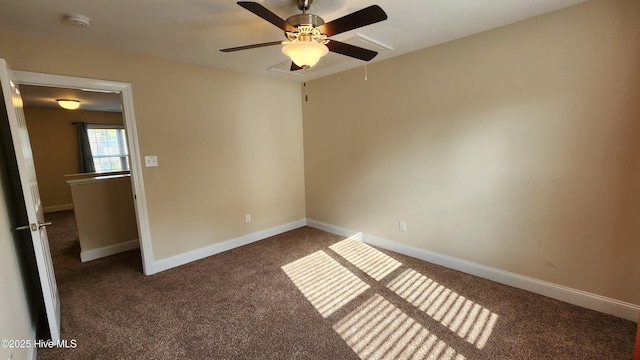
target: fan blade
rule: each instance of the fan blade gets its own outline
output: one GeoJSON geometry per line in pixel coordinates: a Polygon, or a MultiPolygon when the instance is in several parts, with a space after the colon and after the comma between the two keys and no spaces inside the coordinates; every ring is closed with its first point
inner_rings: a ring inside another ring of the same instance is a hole
{"type": "Polygon", "coordinates": [[[255,2],[241,1],[236,3],[237,4],[258,16],[276,26],[284,31],[296,31],[296,29],[281,18],[260,4],[255,2]]]}
{"type": "Polygon", "coordinates": [[[224,52],[230,52],[243,50],[256,48],[269,46],[282,44],[282,41],[272,41],[274,42],[261,43],[249,45],[230,48],[222,49],[219,51],[224,52]]]}
{"type": "Polygon", "coordinates": [[[334,40],[330,40],[326,45],[330,51],[362,60],[369,61],[375,57],[378,53],[375,51],[352,45],[334,40]]]}
{"type": "Polygon", "coordinates": [[[303,69],[303,68],[297,65],[293,62],[291,62],[290,72],[291,71],[295,71],[303,69]]]}
{"type": "Polygon", "coordinates": [[[332,36],[337,34],[382,21],[387,19],[387,14],[377,5],[373,5],[337,19],[324,24],[318,27],[321,33],[328,36],[332,36]]]}

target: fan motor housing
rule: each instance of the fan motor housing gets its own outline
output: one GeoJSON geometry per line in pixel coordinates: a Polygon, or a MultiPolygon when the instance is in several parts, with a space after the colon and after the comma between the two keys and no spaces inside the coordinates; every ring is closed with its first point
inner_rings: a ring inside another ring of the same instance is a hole
{"type": "Polygon", "coordinates": [[[296,28],[302,25],[307,25],[315,27],[319,26],[324,24],[324,20],[320,17],[316,15],[312,14],[308,14],[304,13],[305,14],[299,14],[291,16],[287,18],[286,22],[296,28]]]}

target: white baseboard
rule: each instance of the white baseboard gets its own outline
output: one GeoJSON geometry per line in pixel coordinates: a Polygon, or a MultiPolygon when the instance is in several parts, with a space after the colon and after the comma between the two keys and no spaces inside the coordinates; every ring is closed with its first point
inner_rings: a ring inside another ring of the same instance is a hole
{"type": "Polygon", "coordinates": [[[528,277],[486,266],[419,248],[364,234],[313,220],[307,219],[307,225],[315,228],[342,236],[356,238],[360,236],[363,242],[438,265],[457,270],[476,276],[525,290],[586,308],[637,322],[640,306],[575,289],[528,277]]]}
{"type": "Polygon", "coordinates": [[[155,262],[153,266],[154,273],[160,272],[211,256],[223,252],[280,234],[292,230],[302,227],[306,225],[306,220],[303,219],[293,222],[239,237],[218,243],[202,248],[164,259],[155,262]]]}
{"type": "Polygon", "coordinates": [[[359,240],[363,240],[363,236],[361,232],[358,232],[339,227],[325,223],[309,219],[307,219],[306,224],[311,227],[345,237],[351,237],[359,240]],[[360,238],[358,239],[358,234],[360,234],[360,238]]]}
{"type": "Polygon", "coordinates": [[[131,250],[139,247],[139,241],[140,240],[136,239],[131,240],[112,245],[86,251],[81,251],[80,255],[81,259],[81,262],[85,262],[101,258],[123,252],[131,250]]]}
{"type": "Polygon", "coordinates": [[[72,210],[73,208],[73,204],[61,204],[63,205],[59,205],[43,207],[43,212],[45,213],[58,212],[56,211],[72,210]]]}

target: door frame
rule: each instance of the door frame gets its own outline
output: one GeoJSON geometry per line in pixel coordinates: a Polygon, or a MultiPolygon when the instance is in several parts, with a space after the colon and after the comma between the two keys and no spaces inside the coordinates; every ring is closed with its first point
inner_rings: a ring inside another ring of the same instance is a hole
{"type": "Polygon", "coordinates": [[[59,75],[13,70],[14,75],[18,84],[77,89],[92,91],[115,92],[120,94],[123,111],[123,119],[128,141],[130,156],[130,167],[131,179],[138,230],[143,269],[144,275],[150,275],[155,273],[147,205],[143,179],[142,168],[134,109],[131,84],[127,83],[59,75]]]}

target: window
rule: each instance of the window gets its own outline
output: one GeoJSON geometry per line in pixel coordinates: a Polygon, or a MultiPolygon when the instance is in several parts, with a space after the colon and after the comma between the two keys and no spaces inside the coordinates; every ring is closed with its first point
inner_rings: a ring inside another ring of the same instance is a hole
{"type": "Polygon", "coordinates": [[[96,172],[105,172],[129,170],[129,157],[125,130],[122,125],[112,125],[88,124],[88,137],[96,172]]]}

